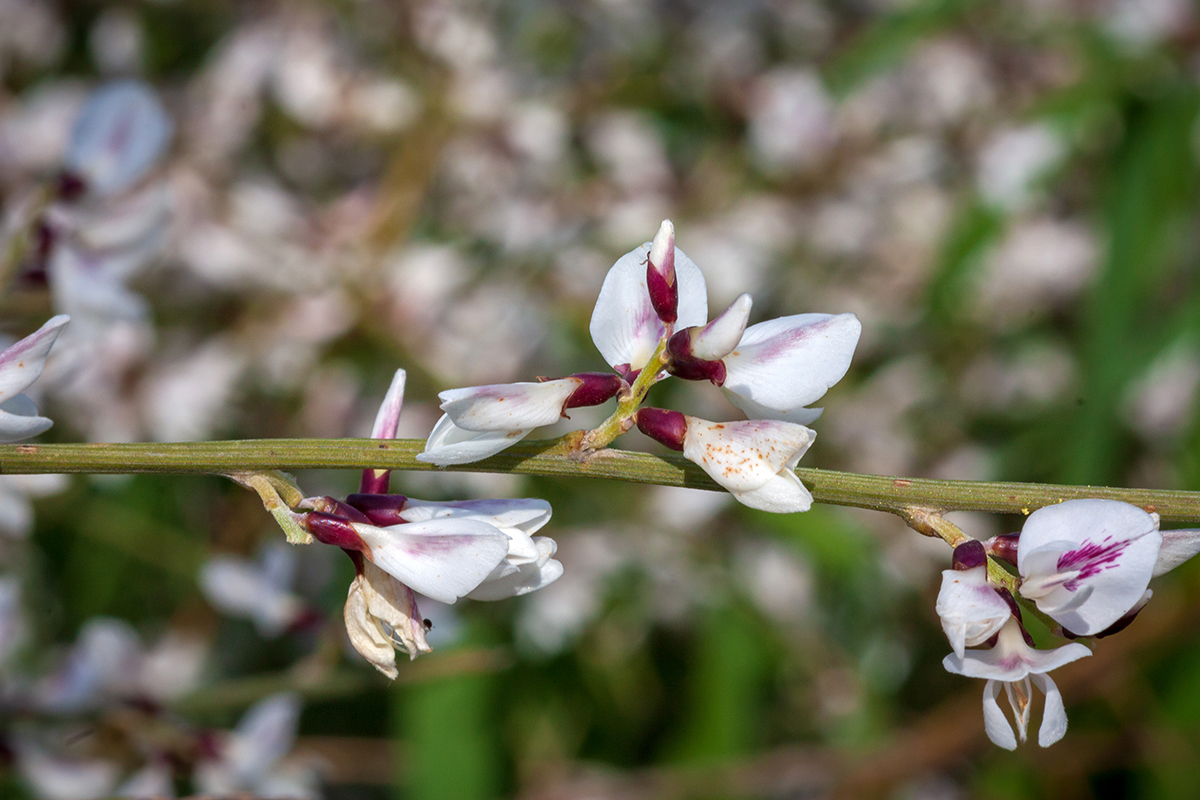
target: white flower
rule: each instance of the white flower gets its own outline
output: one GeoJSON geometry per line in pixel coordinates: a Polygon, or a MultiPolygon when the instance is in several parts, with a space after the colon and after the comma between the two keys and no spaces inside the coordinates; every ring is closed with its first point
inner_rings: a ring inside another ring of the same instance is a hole
{"type": "Polygon", "coordinates": [[[106,84],[92,93],[83,107],[75,124],[64,163],[67,172],[82,180],[86,191],[96,196],[107,196],[119,193],[136,183],[153,167],[163,152],[172,132],[172,124],[152,88],[140,81],[125,80],[106,84]]]}
{"type": "Polygon", "coordinates": [[[59,334],[70,318],[64,315],[59,315],[50,319],[37,331],[0,352],[0,442],[14,442],[40,434],[52,426],[52,420],[37,415],[37,410],[32,400],[20,393],[31,385],[41,374],[51,348],[59,334]]]}
{"type": "Polygon", "coordinates": [[[940,618],[943,629],[957,657],[963,658],[965,648],[982,644],[999,631],[1013,614],[1007,602],[988,584],[985,564],[971,569],[942,571],[943,580],[936,604],[936,611],[940,618]]]}
{"type": "Polygon", "coordinates": [[[549,521],[552,511],[549,503],[539,499],[506,499],[447,502],[432,502],[409,499],[399,515],[410,522],[451,518],[476,520],[492,525],[508,537],[508,553],[479,586],[467,595],[470,599],[488,601],[523,595],[545,587],[563,575],[563,565],[552,557],[558,548],[551,538],[530,536],[549,521]]]}
{"type": "Polygon", "coordinates": [[[439,394],[444,414],[429,435],[424,451],[417,456],[418,460],[442,466],[477,461],[495,454],[521,440],[538,427],[553,424],[563,417],[568,408],[602,403],[615,395],[622,385],[621,379],[613,374],[583,373],[555,380],[489,385],[448,390],[439,394]]]}
{"type": "MultiPolygon", "coordinates": [[[[591,317],[590,332],[594,343],[608,364],[624,375],[643,368],[657,347],[666,330],[652,304],[647,283],[646,265],[653,243],[647,242],[618,259],[606,275],[591,317]]],[[[703,275],[693,261],[676,247],[674,267],[678,291],[677,320],[677,329],[704,325],[707,319],[707,292],[703,275]]]]}
{"type": "Polygon", "coordinates": [[[642,432],[671,448],[682,451],[684,456],[698,465],[715,481],[725,488],[740,502],[750,507],[776,513],[807,511],[812,505],[812,496],[795,475],[794,468],[815,438],[815,432],[801,425],[773,420],[752,420],[722,423],[711,422],[674,411],[644,407],[638,412],[637,425],[642,432]]]}
{"type": "Polygon", "coordinates": [[[818,399],[846,374],[861,333],[861,324],[855,315],[848,313],[836,315],[811,313],[777,318],[753,325],[746,329],[735,349],[722,359],[727,371],[723,387],[729,400],[752,419],[776,419],[801,424],[810,424],[820,415],[821,410],[804,407],[818,399]]]}
{"type": "Polygon", "coordinates": [[[196,767],[195,782],[200,793],[218,796],[230,796],[243,791],[261,797],[283,797],[314,798],[319,796],[313,770],[300,767],[289,768],[282,760],[293,748],[301,704],[299,697],[290,693],[279,693],[261,700],[246,712],[233,731],[228,734],[221,743],[219,755],[216,759],[202,762],[196,767]]]}
{"type": "Polygon", "coordinates": [[[1011,750],[1016,749],[1018,738],[1025,742],[1030,715],[1031,681],[1045,694],[1046,700],[1038,736],[1039,745],[1046,748],[1061,739],[1068,727],[1064,704],[1056,686],[1046,673],[1056,668],[1090,655],[1091,651],[1083,644],[1073,643],[1053,650],[1039,651],[1026,644],[1019,623],[1011,617],[1000,630],[996,646],[989,650],[968,650],[961,657],[956,654],[947,655],[942,663],[947,671],[964,676],[987,679],[983,697],[984,725],[989,739],[999,746],[1011,750]],[[1013,712],[1017,731],[1016,737],[997,700],[1000,682],[1002,682],[1013,712]]]}
{"type": "Polygon", "coordinates": [[[399,676],[395,664],[395,648],[403,649],[412,659],[431,650],[425,639],[425,629],[413,591],[365,559],[355,562],[359,570],[350,587],[344,611],[344,618],[351,645],[374,667],[391,679],[399,676]]]}
{"type": "Polygon", "coordinates": [[[1124,502],[1096,499],[1071,500],[1040,509],[1028,517],[1019,538],[1017,564],[1022,580],[1019,594],[1036,602],[1038,608],[1076,635],[1099,634],[1127,614],[1143,597],[1156,564],[1162,539],[1156,516],[1124,502]]]}
{"type": "Polygon", "coordinates": [[[294,572],[295,555],[285,543],[275,542],[263,549],[259,561],[228,555],[214,555],[201,568],[199,579],[200,587],[208,601],[218,610],[227,615],[247,618],[253,621],[260,635],[267,638],[277,637],[298,619],[304,610],[304,602],[290,590],[294,572]]]}

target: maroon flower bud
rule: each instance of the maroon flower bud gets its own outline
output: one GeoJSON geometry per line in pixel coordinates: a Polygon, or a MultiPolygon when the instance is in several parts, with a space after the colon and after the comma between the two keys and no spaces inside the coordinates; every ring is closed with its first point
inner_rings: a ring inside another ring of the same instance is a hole
{"type": "Polygon", "coordinates": [[[984,542],[987,552],[994,557],[1005,561],[1015,566],[1017,562],[1018,546],[1020,533],[1011,533],[996,536],[984,542]]]}
{"type": "Polygon", "coordinates": [[[674,227],[670,220],[664,220],[654,239],[647,260],[647,286],[652,306],[659,317],[666,325],[673,325],[677,319],[678,297],[678,287],[675,271],[674,227]]]}
{"type": "Polygon", "coordinates": [[[672,358],[667,367],[667,371],[680,379],[698,381],[707,380],[718,386],[722,386],[726,379],[726,367],[723,361],[708,361],[700,359],[686,358],[672,358]]]}
{"type": "Polygon", "coordinates": [[[617,395],[626,384],[620,376],[610,373],[590,372],[574,374],[568,377],[582,381],[578,388],[569,396],[564,405],[564,409],[597,405],[606,401],[617,395]]]}
{"type": "Polygon", "coordinates": [[[407,522],[399,516],[407,501],[407,496],[396,494],[360,494],[348,495],[346,502],[363,513],[371,524],[381,527],[387,527],[407,522]]]}
{"type": "Polygon", "coordinates": [[[358,509],[352,505],[337,500],[328,496],[309,498],[300,507],[309,509],[313,511],[341,518],[351,522],[370,523],[369,519],[358,509]]]}
{"type": "Polygon", "coordinates": [[[955,547],[952,558],[952,565],[954,570],[963,571],[986,565],[987,557],[983,543],[977,540],[970,540],[955,547]]]}
{"type": "Polygon", "coordinates": [[[363,551],[368,548],[350,522],[344,518],[320,512],[311,512],[303,516],[303,522],[307,530],[320,542],[339,547],[345,550],[363,551]]]}
{"type": "Polygon", "coordinates": [[[687,428],[686,416],[676,411],[646,407],[637,411],[637,426],[642,433],[670,448],[679,451],[683,451],[687,428]]]}
{"type": "Polygon", "coordinates": [[[363,494],[386,494],[390,488],[390,470],[382,470],[367,468],[362,471],[360,482],[359,492],[363,494]]]}

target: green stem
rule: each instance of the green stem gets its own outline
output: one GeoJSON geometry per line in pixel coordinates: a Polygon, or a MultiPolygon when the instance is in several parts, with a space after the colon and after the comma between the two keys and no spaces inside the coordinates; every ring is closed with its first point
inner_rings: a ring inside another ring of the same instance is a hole
{"type": "MultiPolygon", "coordinates": [[[[424,448],[424,440],[333,439],[276,439],[199,442],[119,444],[25,444],[0,446],[0,474],[77,473],[108,474],[150,473],[215,474],[267,470],[332,469],[381,469],[419,471],[439,469],[414,458],[424,448]]],[[[818,502],[898,513],[921,507],[945,512],[967,510],[1001,513],[1024,513],[1069,499],[1098,498],[1121,500],[1160,514],[1164,520],[1200,525],[1200,492],[951,480],[912,479],[802,468],[795,471],[818,502]]],[[[482,462],[445,468],[454,471],[511,473],[557,477],[605,478],[637,483],[676,486],[719,491],[720,487],[691,462],[676,454],[652,455],[609,448],[584,456],[560,452],[560,440],[524,441],[482,462]]]]}
{"type": "Polygon", "coordinates": [[[660,341],[656,349],[633,383],[628,394],[619,398],[617,407],[611,416],[594,429],[583,436],[579,446],[583,452],[594,452],[606,447],[617,437],[628,431],[632,427],[634,418],[650,388],[657,382],[657,377],[667,363],[666,348],[668,337],[664,336],[660,341]]]}

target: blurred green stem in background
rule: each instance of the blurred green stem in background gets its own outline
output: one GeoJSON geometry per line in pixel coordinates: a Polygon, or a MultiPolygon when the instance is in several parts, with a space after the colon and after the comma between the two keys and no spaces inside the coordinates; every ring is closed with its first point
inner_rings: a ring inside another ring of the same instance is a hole
{"type": "MultiPolygon", "coordinates": [[[[415,460],[425,445],[422,440],[328,439],[273,439],[167,443],[10,445],[0,446],[0,474],[88,473],[93,474],[165,473],[225,475],[265,470],[334,469],[376,469],[426,471],[440,468],[415,460]]],[[[1200,524],[1200,492],[1002,482],[902,478],[803,468],[794,470],[818,502],[905,514],[918,507],[940,512],[967,510],[1022,514],[1069,499],[1096,498],[1121,500],[1157,513],[1166,521],[1200,524]]],[[[674,453],[658,456],[608,448],[591,454],[562,454],[560,439],[522,442],[491,458],[471,464],[443,468],[454,471],[511,473],[556,477],[604,478],[639,483],[724,491],[695,465],[674,453]]]]}

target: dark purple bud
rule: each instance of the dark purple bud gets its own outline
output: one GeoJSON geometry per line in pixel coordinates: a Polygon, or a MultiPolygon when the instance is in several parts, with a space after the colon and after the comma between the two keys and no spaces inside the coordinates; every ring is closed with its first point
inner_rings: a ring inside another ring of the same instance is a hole
{"type": "Polygon", "coordinates": [[[611,373],[592,372],[588,373],[578,373],[568,376],[582,381],[578,388],[571,394],[564,405],[564,409],[597,405],[607,401],[618,394],[627,385],[621,377],[611,373]]]}
{"type": "Polygon", "coordinates": [[[390,470],[380,470],[368,468],[363,470],[361,475],[359,493],[364,494],[386,494],[390,488],[390,470]]]}
{"type": "Polygon", "coordinates": [[[370,520],[357,508],[328,496],[307,498],[305,503],[300,506],[313,511],[342,518],[348,521],[370,524],[370,520]]]}
{"type": "Polygon", "coordinates": [[[987,552],[994,557],[1016,566],[1020,533],[1011,533],[996,536],[984,542],[987,552]]]}
{"type": "Polygon", "coordinates": [[[59,174],[55,190],[59,198],[66,201],[72,201],[82,196],[86,190],[86,185],[83,179],[79,175],[65,171],[59,174]]]}
{"type": "Polygon", "coordinates": [[[363,513],[368,519],[370,523],[379,527],[389,527],[407,522],[399,516],[407,501],[407,496],[396,494],[360,494],[348,495],[346,502],[363,513]]]}
{"type": "Polygon", "coordinates": [[[649,407],[644,407],[637,412],[637,426],[642,433],[670,448],[679,451],[683,451],[687,428],[686,416],[679,412],[649,407]]]}
{"type": "Polygon", "coordinates": [[[667,372],[683,380],[701,381],[706,380],[710,381],[717,386],[722,386],[726,379],[726,367],[723,361],[710,361],[699,359],[683,358],[679,359],[674,358],[667,364],[667,372]]]}
{"type": "Polygon", "coordinates": [[[318,541],[344,549],[362,552],[367,549],[366,545],[350,523],[344,518],[320,512],[311,512],[304,516],[303,520],[306,528],[318,541]]]}
{"type": "Polygon", "coordinates": [[[678,291],[675,270],[674,228],[670,220],[664,220],[654,239],[647,260],[647,286],[652,306],[659,317],[666,325],[673,325],[677,319],[678,291]]]}
{"type": "Polygon", "coordinates": [[[624,363],[614,366],[614,370],[628,383],[632,384],[636,380],[640,373],[641,369],[632,369],[630,363],[624,363]]]}
{"type": "Polygon", "coordinates": [[[970,540],[956,546],[953,552],[952,565],[954,570],[962,571],[973,569],[987,564],[987,555],[982,542],[977,540],[970,540]]]}

